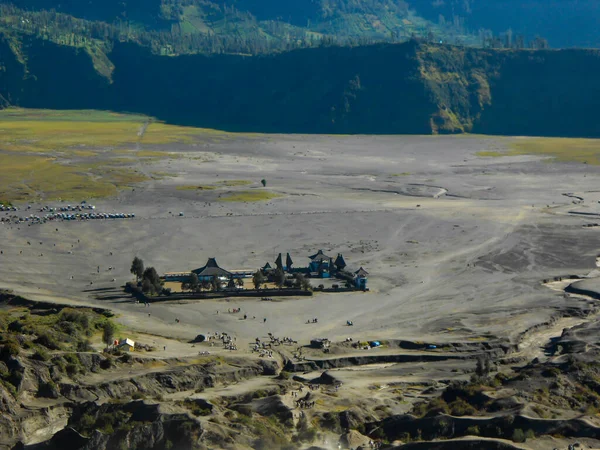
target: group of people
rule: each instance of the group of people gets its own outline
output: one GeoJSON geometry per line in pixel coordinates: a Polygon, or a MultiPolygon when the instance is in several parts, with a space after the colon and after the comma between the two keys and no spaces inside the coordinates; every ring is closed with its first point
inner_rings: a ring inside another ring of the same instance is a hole
{"type": "Polygon", "coordinates": [[[308,319],[306,323],[308,324],[313,323],[318,323],[318,319],[316,318],[312,318],[314,319],[308,319]]]}
{"type": "Polygon", "coordinates": [[[232,336],[225,332],[216,332],[212,333],[208,333],[205,340],[209,342],[211,347],[213,347],[216,341],[221,341],[223,347],[227,350],[233,351],[238,349],[236,343],[236,337],[232,336]]]}
{"type": "Polygon", "coordinates": [[[272,358],[273,356],[273,352],[272,350],[262,349],[258,346],[256,344],[253,348],[253,352],[259,352],[259,357],[266,358],[272,358]]]}
{"type": "MultiPolygon", "coordinates": [[[[278,346],[279,345],[288,345],[297,344],[297,341],[289,337],[277,338],[273,333],[269,332],[268,335],[270,339],[270,344],[278,346]]],[[[258,343],[260,343],[260,339],[258,337],[257,339],[258,343]]]]}
{"type": "Polygon", "coordinates": [[[295,401],[295,406],[298,408],[304,409],[308,409],[314,407],[315,403],[315,401],[310,401],[302,399],[295,401]]]}

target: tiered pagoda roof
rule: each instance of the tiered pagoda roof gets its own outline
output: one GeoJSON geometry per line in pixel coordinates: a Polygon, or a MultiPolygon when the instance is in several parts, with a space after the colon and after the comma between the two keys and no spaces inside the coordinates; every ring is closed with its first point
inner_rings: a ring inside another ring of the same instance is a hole
{"type": "Polygon", "coordinates": [[[223,276],[228,277],[232,274],[226,270],[221,268],[216,261],[216,258],[209,258],[205,266],[191,271],[196,274],[200,277],[221,277],[223,276]]]}

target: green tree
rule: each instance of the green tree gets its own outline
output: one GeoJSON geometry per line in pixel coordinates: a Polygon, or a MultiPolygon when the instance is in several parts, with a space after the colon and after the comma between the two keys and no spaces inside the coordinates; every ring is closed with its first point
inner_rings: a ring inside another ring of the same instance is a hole
{"type": "Polygon", "coordinates": [[[304,275],[300,273],[296,273],[297,274],[294,274],[295,283],[294,281],[295,287],[296,287],[306,291],[310,290],[312,287],[309,281],[304,275]]]}
{"type": "Polygon", "coordinates": [[[264,276],[260,270],[259,270],[254,273],[252,280],[254,286],[256,290],[258,290],[265,280],[264,276]]]}
{"type": "Polygon", "coordinates": [[[212,282],[211,280],[212,290],[215,291],[215,292],[221,290],[222,286],[222,284],[221,280],[217,277],[213,277],[212,282]]]}
{"type": "Polygon", "coordinates": [[[139,281],[142,277],[144,273],[144,265],[142,260],[136,256],[133,260],[131,265],[130,272],[136,276],[136,281],[139,281]]]}
{"type": "Polygon", "coordinates": [[[193,291],[193,292],[197,292],[200,288],[200,285],[198,277],[196,273],[192,273],[189,280],[189,289],[193,291]]]}
{"type": "Polygon", "coordinates": [[[181,283],[181,287],[182,291],[190,290],[190,285],[189,281],[184,281],[181,283]]]}
{"type": "Polygon", "coordinates": [[[103,328],[102,339],[103,341],[106,345],[108,347],[112,344],[114,337],[116,329],[116,328],[113,322],[108,321],[104,324],[103,328]]]}
{"type": "Polygon", "coordinates": [[[285,276],[284,272],[280,269],[278,267],[273,273],[273,280],[279,289],[280,288],[284,285],[285,280],[285,276]]]}
{"type": "Polygon", "coordinates": [[[142,280],[142,290],[145,292],[156,293],[160,293],[162,289],[162,283],[158,274],[154,267],[149,267],[144,270],[142,280]]]}
{"type": "Polygon", "coordinates": [[[155,293],[155,289],[152,283],[147,279],[143,279],[142,284],[142,292],[147,294],[148,293],[153,294],[155,293]]]}

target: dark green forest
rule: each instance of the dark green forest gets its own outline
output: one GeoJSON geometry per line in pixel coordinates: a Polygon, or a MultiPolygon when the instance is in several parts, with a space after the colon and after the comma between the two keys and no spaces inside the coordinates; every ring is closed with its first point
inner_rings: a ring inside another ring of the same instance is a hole
{"type": "MultiPolygon", "coordinates": [[[[489,2],[481,0],[448,0],[443,2],[430,0],[296,0],[292,2],[274,0],[0,0],[0,28],[6,33],[16,32],[25,33],[61,44],[85,48],[94,53],[106,53],[115,42],[132,42],[151,48],[154,53],[166,55],[230,53],[254,55],[331,45],[355,46],[383,42],[402,42],[416,37],[432,42],[495,48],[546,48],[550,43],[555,47],[592,43],[592,37],[583,36],[585,32],[596,33],[595,27],[586,27],[585,18],[576,22],[580,28],[574,34],[571,22],[563,21],[566,4],[573,4],[573,0],[560,0],[563,7],[546,8],[532,0],[523,2],[504,0],[489,2]],[[582,35],[581,41],[572,37],[582,35]]],[[[579,16],[586,17],[586,8],[591,13],[597,12],[592,2],[579,0],[579,16]]]]}
{"type": "Polygon", "coordinates": [[[399,44],[378,44],[350,47],[322,47],[258,56],[230,55],[197,55],[161,56],[135,43],[115,43],[107,57],[112,69],[110,79],[98,71],[90,52],[29,36],[22,37],[20,47],[14,48],[11,35],[0,38],[0,102],[27,107],[65,109],[91,108],[144,113],[172,123],[241,131],[316,133],[454,133],[469,132],[513,135],[600,136],[600,127],[593,113],[600,102],[600,86],[593,75],[600,69],[600,52],[593,50],[524,50],[484,49],[434,44],[413,40],[399,44]]]}

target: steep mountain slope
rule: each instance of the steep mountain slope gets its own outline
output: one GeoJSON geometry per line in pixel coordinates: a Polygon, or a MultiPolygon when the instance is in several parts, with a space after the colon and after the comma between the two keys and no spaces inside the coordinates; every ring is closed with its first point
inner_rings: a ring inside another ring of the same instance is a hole
{"type": "Polygon", "coordinates": [[[13,105],[47,108],[97,108],[145,113],[167,121],[190,125],[248,131],[325,133],[450,133],[465,132],[567,136],[600,136],[600,128],[592,112],[600,100],[600,89],[592,75],[600,66],[600,52],[588,50],[536,51],[526,50],[488,50],[411,42],[400,44],[382,44],[358,47],[328,47],[299,50],[276,55],[253,57],[232,55],[164,57],[153,54],[150,50],[133,44],[116,44],[108,56],[114,68],[110,79],[98,73],[89,52],[29,37],[24,38],[20,53],[15,51],[9,38],[0,39],[1,52],[0,96],[13,105]]]}

